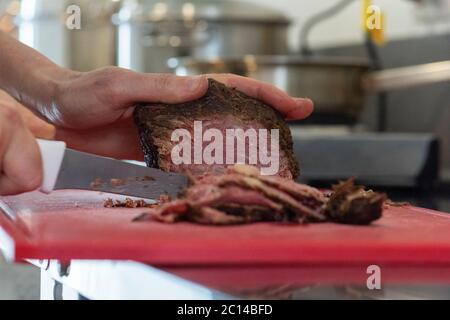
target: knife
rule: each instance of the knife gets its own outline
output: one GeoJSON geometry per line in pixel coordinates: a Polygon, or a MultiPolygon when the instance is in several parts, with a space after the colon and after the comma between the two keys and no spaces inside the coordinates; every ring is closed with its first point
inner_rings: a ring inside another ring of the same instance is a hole
{"type": "Polygon", "coordinates": [[[65,142],[37,139],[43,163],[43,181],[40,190],[45,193],[60,189],[79,189],[99,191],[147,199],[158,199],[160,195],[165,194],[175,198],[188,184],[188,178],[181,174],[164,172],[158,169],[143,166],[119,160],[77,151],[67,148],[65,142]]]}

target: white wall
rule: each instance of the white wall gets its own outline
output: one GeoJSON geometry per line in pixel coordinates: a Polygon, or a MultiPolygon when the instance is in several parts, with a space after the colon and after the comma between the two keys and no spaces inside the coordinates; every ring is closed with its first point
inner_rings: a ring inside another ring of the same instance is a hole
{"type": "MultiPolygon", "coordinates": [[[[409,0],[375,0],[374,4],[378,5],[383,11],[386,17],[386,23],[385,27],[387,40],[425,36],[436,33],[450,32],[450,0],[428,0],[420,6],[409,0]],[[431,12],[431,21],[427,23],[424,22],[423,16],[430,12],[429,4],[435,1],[440,1],[443,6],[431,12]]],[[[345,9],[345,10],[316,27],[311,34],[310,38],[312,47],[320,47],[334,45],[353,43],[362,41],[362,0],[356,0],[345,9]]],[[[318,12],[323,10],[335,4],[338,0],[245,0],[278,9],[284,12],[293,19],[295,23],[290,35],[290,43],[292,48],[297,48],[299,44],[299,29],[306,19],[318,12]]]]}

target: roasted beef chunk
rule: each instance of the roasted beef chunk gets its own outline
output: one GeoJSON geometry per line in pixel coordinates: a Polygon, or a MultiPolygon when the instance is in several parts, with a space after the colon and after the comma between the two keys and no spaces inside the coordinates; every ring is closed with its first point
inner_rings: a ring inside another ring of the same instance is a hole
{"type": "MultiPolygon", "coordinates": [[[[195,122],[202,124],[202,130],[215,129],[219,130],[223,136],[227,135],[227,129],[241,129],[245,131],[252,129],[258,132],[262,129],[268,129],[268,138],[272,129],[278,129],[279,139],[279,168],[276,175],[291,179],[298,175],[298,166],[293,154],[293,144],[291,134],[287,124],[278,112],[269,106],[236,90],[213,80],[209,80],[209,89],[203,97],[195,101],[173,105],[158,103],[138,106],[134,113],[135,124],[138,126],[141,144],[145,155],[145,160],[148,166],[172,172],[184,172],[188,171],[195,176],[210,172],[215,173],[223,173],[228,164],[238,163],[236,155],[234,163],[223,160],[223,164],[215,162],[211,164],[204,163],[174,164],[171,157],[171,153],[177,142],[172,141],[172,134],[177,129],[186,129],[194,139],[195,122]]],[[[254,165],[258,167],[264,167],[265,163],[261,163],[259,158],[256,163],[251,163],[250,154],[254,156],[259,153],[260,144],[251,144],[254,152],[250,152],[249,139],[245,139],[245,163],[254,165]]],[[[206,148],[209,142],[202,142],[202,147],[206,148]]],[[[235,155],[243,149],[234,149],[235,155]]],[[[270,142],[266,147],[271,151],[270,142]]],[[[193,155],[196,150],[191,150],[193,155]]],[[[192,142],[192,148],[196,145],[192,142]]]]}
{"type": "Polygon", "coordinates": [[[365,191],[363,187],[355,186],[351,180],[341,183],[333,188],[333,192],[329,197],[319,190],[281,177],[261,176],[257,168],[243,165],[238,165],[227,168],[225,173],[219,175],[207,174],[194,178],[191,184],[178,199],[161,205],[155,208],[148,215],[140,216],[138,220],[155,219],[159,221],[170,223],[181,221],[189,221],[203,224],[224,225],[266,221],[301,223],[330,221],[339,223],[354,224],[368,224],[381,217],[385,195],[370,191],[365,191]]]}

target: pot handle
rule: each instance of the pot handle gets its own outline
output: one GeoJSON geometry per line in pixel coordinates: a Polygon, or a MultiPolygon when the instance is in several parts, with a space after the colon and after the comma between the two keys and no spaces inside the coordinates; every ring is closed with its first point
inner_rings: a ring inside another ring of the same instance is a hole
{"type": "Polygon", "coordinates": [[[390,91],[437,83],[450,81],[450,60],[419,65],[397,68],[387,69],[379,71],[370,72],[363,77],[362,82],[362,86],[365,91],[374,92],[390,91]]]}

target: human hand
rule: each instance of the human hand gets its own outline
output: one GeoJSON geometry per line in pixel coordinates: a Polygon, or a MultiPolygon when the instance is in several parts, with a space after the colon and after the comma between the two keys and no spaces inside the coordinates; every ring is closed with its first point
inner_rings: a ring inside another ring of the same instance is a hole
{"type": "Polygon", "coordinates": [[[313,105],[310,99],[294,98],[290,97],[284,92],[269,84],[252,79],[230,74],[212,74],[190,77],[183,77],[167,74],[143,74],[120,68],[111,67],[85,73],[69,72],[58,83],[54,101],[41,112],[53,123],[57,125],[57,139],[65,140],[70,147],[85,151],[118,158],[137,159],[142,159],[142,153],[137,138],[138,134],[132,120],[132,114],[136,103],[147,102],[181,103],[199,98],[206,92],[208,85],[207,78],[212,78],[267,103],[279,111],[288,119],[304,119],[313,111],[313,105]]]}
{"type": "Polygon", "coordinates": [[[54,139],[56,130],[54,126],[41,119],[37,116],[31,111],[27,108],[18,102],[4,91],[0,89],[0,103],[6,104],[14,108],[18,112],[27,128],[31,131],[35,138],[38,138],[50,140],[54,139]]]}
{"type": "Polygon", "coordinates": [[[40,186],[42,179],[42,164],[39,149],[35,138],[37,137],[50,139],[54,134],[54,128],[36,116],[3,91],[0,90],[0,177],[0,195],[9,195],[34,190],[40,186]]]}

